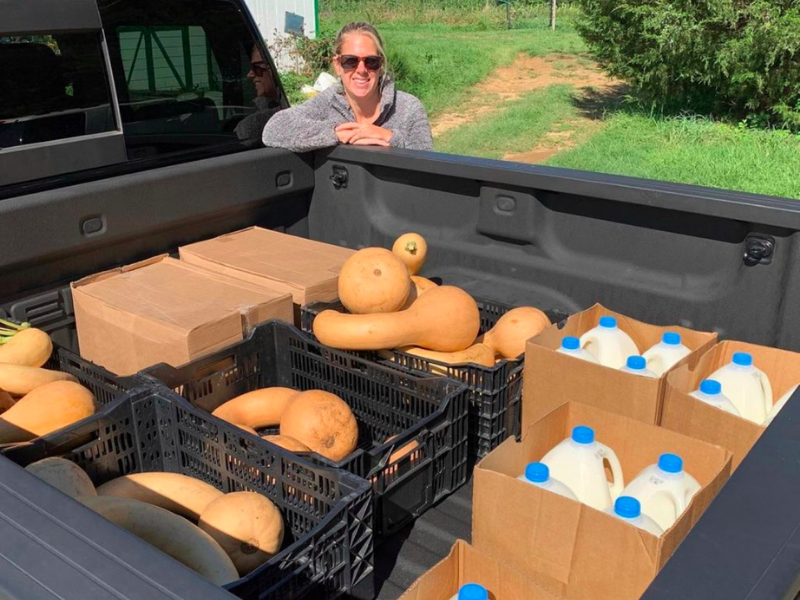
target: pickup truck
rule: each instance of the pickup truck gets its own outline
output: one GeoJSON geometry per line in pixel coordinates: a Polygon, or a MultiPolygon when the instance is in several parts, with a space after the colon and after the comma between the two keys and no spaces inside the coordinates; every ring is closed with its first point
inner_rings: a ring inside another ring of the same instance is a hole
{"type": "MultiPolygon", "coordinates": [[[[254,113],[253,57],[262,59],[257,72],[273,74],[272,107],[289,106],[274,64],[242,0],[0,0],[0,316],[29,320],[51,332],[58,343],[77,349],[69,282],[104,269],[177,250],[178,246],[254,225],[347,247],[386,246],[402,231],[418,231],[429,241],[431,262],[425,272],[486,299],[576,311],[598,302],[649,323],[673,323],[719,333],[723,337],[800,351],[800,205],[796,200],[647,180],[425,152],[338,147],[304,155],[262,147],[258,139],[239,139],[237,124],[254,113]]],[[[793,600],[800,590],[800,401],[795,400],[780,413],[643,596],[643,600],[793,600]]],[[[0,596],[7,598],[232,598],[227,592],[153,561],[135,545],[101,549],[81,534],[81,523],[57,525],[43,516],[44,491],[12,489],[0,482],[0,596]]],[[[395,599],[422,573],[445,556],[456,538],[471,539],[469,484],[375,549],[374,587],[359,596],[395,599]]],[[[111,526],[103,532],[110,541],[118,534],[111,526]]]]}

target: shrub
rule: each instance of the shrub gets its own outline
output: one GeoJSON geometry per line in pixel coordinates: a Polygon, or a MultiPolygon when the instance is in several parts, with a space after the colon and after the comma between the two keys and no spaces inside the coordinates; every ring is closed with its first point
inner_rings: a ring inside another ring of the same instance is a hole
{"type": "Polygon", "coordinates": [[[663,109],[690,110],[706,114],[724,114],[741,119],[754,117],[771,124],[800,129],[800,5],[794,0],[582,0],[583,14],[576,27],[600,62],[613,75],[628,81],[645,102],[663,109]]]}

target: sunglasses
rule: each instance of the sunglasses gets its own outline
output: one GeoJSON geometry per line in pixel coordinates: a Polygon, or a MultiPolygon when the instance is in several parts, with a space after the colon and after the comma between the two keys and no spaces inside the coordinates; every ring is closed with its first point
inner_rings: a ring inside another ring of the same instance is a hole
{"type": "Polygon", "coordinates": [[[371,71],[377,71],[383,66],[384,60],[382,56],[371,56],[361,57],[353,55],[341,55],[338,60],[342,68],[349,71],[357,68],[360,62],[363,61],[366,68],[371,71]]]}
{"type": "Polygon", "coordinates": [[[266,63],[260,62],[262,63],[251,63],[250,67],[257,77],[263,77],[266,72],[271,72],[269,67],[266,63]]]}

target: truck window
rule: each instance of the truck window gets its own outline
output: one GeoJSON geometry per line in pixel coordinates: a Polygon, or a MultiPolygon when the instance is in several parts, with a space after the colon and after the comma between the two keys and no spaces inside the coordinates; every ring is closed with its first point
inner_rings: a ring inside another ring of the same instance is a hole
{"type": "MultiPolygon", "coordinates": [[[[236,5],[226,0],[100,0],[99,6],[110,54],[129,160],[183,152],[206,147],[236,144],[243,139],[260,139],[260,131],[268,118],[282,107],[277,85],[264,92],[254,84],[251,62],[255,40],[236,5]],[[246,119],[248,124],[258,120],[261,128],[239,126],[246,119]]],[[[257,69],[272,76],[270,62],[262,61],[257,69]]]]}
{"type": "Polygon", "coordinates": [[[100,40],[98,33],[55,33],[51,35],[20,35],[0,37],[0,148],[10,148],[113,131],[117,128],[102,56],[100,40]]]}

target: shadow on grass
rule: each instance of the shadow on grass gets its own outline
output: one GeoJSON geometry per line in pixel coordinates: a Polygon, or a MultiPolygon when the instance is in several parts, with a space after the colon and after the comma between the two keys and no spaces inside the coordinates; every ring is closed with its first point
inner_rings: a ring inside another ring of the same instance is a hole
{"type": "Polygon", "coordinates": [[[593,120],[604,120],[614,113],[622,111],[640,110],[629,102],[630,88],[625,82],[609,86],[605,86],[601,88],[584,88],[577,91],[572,100],[573,105],[580,111],[582,117],[593,120]]]}

